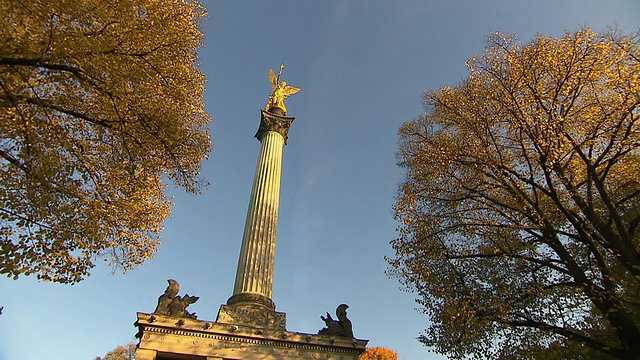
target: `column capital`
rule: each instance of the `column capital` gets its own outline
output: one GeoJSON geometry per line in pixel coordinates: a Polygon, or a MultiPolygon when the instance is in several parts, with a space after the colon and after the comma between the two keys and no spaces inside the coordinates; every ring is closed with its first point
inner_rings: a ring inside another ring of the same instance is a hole
{"type": "Polygon", "coordinates": [[[265,133],[271,131],[275,131],[283,136],[285,146],[287,143],[289,129],[292,123],[295,118],[290,116],[284,116],[284,112],[279,108],[275,107],[267,111],[261,108],[261,120],[259,128],[255,136],[259,141],[265,133]]]}

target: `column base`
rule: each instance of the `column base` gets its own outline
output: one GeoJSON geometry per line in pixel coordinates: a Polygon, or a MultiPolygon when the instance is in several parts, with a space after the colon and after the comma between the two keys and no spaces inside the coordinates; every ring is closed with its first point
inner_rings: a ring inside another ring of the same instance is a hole
{"type": "Polygon", "coordinates": [[[229,306],[241,304],[251,304],[256,305],[263,306],[270,310],[275,311],[276,306],[272,299],[268,297],[261,294],[255,293],[240,293],[232,296],[227,300],[227,305],[229,306]]]}
{"type": "Polygon", "coordinates": [[[269,298],[261,294],[245,293],[233,295],[228,301],[226,305],[221,305],[216,321],[218,323],[233,324],[273,330],[281,330],[286,331],[286,313],[275,311],[275,303],[269,298]]]}

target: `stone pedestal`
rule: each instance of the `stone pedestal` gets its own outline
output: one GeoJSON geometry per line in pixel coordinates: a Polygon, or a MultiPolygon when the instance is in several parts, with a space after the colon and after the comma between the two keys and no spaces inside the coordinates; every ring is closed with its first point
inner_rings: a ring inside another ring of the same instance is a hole
{"type": "MultiPolygon", "coordinates": [[[[236,322],[214,322],[154,314],[138,313],[136,325],[139,329],[140,342],[136,355],[137,360],[207,360],[220,359],[231,360],[242,359],[251,360],[266,359],[291,360],[295,359],[310,360],[357,360],[360,354],[364,352],[367,341],[365,340],[291,332],[279,327],[279,324],[266,321],[271,325],[264,327],[244,324],[246,319],[240,319],[236,322]]],[[[226,316],[219,314],[219,318],[226,316]]]]}
{"type": "Polygon", "coordinates": [[[247,304],[231,305],[221,305],[215,322],[219,323],[248,326],[272,330],[286,330],[286,314],[282,312],[278,312],[252,303],[247,304]]]}

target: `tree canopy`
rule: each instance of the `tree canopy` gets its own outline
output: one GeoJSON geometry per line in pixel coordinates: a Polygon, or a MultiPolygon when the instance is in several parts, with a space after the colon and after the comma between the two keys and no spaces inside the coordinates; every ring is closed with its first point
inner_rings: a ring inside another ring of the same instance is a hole
{"type": "Polygon", "coordinates": [[[12,277],[34,274],[41,280],[71,283],[83,280],[99,256],[126,270],[140,264],[155,253],[164,220],[170,211],[170,199],[164,192],[163,177],[194,194],[207,184],[199,174],[201,163],[211,149],[207,125],[210,119],[204,109],[203,98],[205,77],[198,68],[196,51],[201,45],[200,21],[206,14],[204,7],[196,0],[0,0],[0,12],[5,19],[0,25],[0,273],[12,277]]]}
{"type": "Polygon", "coordinates": [[[135,342],[131,342],[124,346],[118,345],[114,350],[110,351],[103,357],[97,357],[93,360],[135,360],[136,346],[135,342]]]}
{"type": "Polygon", "coordinates": [[[395,207],[399,236],[391,242],[397,256],[390,259],[390,272],[418,294],[418,302],[432,321],[420,341],[451,357],[508,358],[635,358],[640,352],[640,148],[640,54],[637,35],[624,35],[615,30],[599,35],[588,29],[582,29],[559,38],[540,36],[523,46],[513,36],[496,33],[489,36],[485,53],[468,61],[469,76],[457,86],[427,92],[423,98],[427,111],[423,116],[403,124],[399,131],[399,165],[406,170],[395,207]]]}
{"type": "Polygon", "coordinates": [[[394,351],[390,349],[383,347],[374,347],[372,348],[368,348],[359,356],[359,360],[398,360],[398,354],[394,351]]]}

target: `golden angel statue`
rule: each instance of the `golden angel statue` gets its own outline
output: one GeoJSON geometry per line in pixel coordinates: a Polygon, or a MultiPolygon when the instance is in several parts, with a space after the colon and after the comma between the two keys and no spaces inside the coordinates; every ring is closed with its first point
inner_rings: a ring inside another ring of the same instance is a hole
{"type": "Polygon", "coordinates": [[[283,110],[286,115],[287,110],[284,101],[287,97],[300,91],[300,88],[293,87],[288,85],[285,81],[280,82],[280,78],[282,71],[284,67],[284,64],[281,64],[279,72],[277,76],[275,74],[273,70],[269,68],[269,79],[271,83],[272,89],[272,93],[266,106],[265,110],[269,111],[272,108],[277,107],[283,110]]]}

